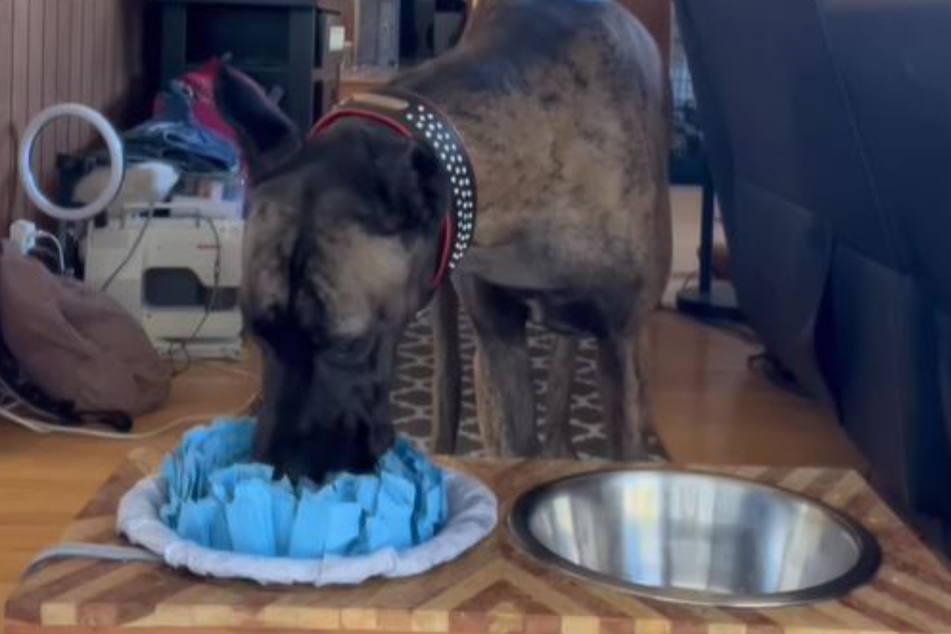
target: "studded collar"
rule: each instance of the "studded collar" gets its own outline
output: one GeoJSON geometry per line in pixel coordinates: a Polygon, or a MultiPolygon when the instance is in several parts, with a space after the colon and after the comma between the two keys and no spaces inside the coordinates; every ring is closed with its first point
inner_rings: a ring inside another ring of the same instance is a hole
{"type": "Polygon", "coordinates": [[[438,286],[462,259],[473,240],[477,208],[475,175],[472,163],[461,137],[446,115],[437,108],[417,95],[390,88],[383,88],[373,92],[356,94],[337,105],[318,121],[311,131],[310,136],[316,136],[340,119],[354,117],[368,119],[386,126],[404,137],[416,139],[433,149],[450,184],[450,203],[442,224],[439,257],[432,280],[433,286],[438,286]]]}

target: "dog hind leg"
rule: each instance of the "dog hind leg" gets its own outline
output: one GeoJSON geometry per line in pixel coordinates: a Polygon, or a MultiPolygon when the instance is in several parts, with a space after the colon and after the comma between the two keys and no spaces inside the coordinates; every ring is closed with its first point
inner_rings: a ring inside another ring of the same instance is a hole
{"type": "Polygon", "coordinates": [[[548,376],[546,406],[546,426],[547,430],[544,449],[547,456],[565,458],[576,458],[570,435],[570,406],[575,359],[578,346],[578,339],[568,336],[556,335],[554,347],[551,356],[548,376]]]}
{"type": "Polygon", "coordinates": [[[477,416],[486,448],[496,456],[533,456],[539,453],[534,407],[534,397],[526,332],[527,310],[523,304],[500,288],[486,283],[473,277],[459,278],[459,291],[472,320],[476,338],[476,353],[474,361],[474,372],[477,416]]]}
{"type": "Polygon", "coordinates": [[[599,385],[608,443],[615,458],[621,460],[642,460],[647,458],[648,415],[642,371],[640,367],[639,340],[640,328],[631,328],[622,333],[613,333],[599,340],[599,385]]]}

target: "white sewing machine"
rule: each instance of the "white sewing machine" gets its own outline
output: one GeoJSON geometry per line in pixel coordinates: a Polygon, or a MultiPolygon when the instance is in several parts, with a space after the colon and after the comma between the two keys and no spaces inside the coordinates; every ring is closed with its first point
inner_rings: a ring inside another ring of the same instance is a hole
{"type": "Polygon", "coordinates": [[[88,233],[85,245],[85,281],[95,288],[104,289],[138,319],[159,352],[172,352],[185,346],[188,355],[198,357],[239,357],[242,351],[242,320],[237,303],[237,294],[241,279],[241,251],[244,224],[242,220],[215,218],[198,215],[190,217],[156,217],[164,208],[158,205],[150,218],[146,211],[109,220],[107,226],[92,228],[88,233]]]}
{"type": "Polygon", "coordinates": [[[127,166],[120,138],[109,122],[99,113],[78,103],[57,104],[39,113],[25,128],[18,158],[20,178],[27,196],[41,211],[55,220],[84,226],[85,239],[82,245],[86,283],[111,295],[138,320],[159,352],[183,352],[192,357],[238,357],[242,352],[242,318],[236,301],[241,279],[244,222],[241,218],[244,184],[232,176],[217,177],[201,175],[190,178],[163,164],[145,163],[127,166]],[[31,168],[31,155],[38,135],[49,122],[62,117],[77,117],[92,125],[102,136],[109,155],[109,167],[88,175],[73,194],[81,207],[62,207],[47,198],[39,186],[31,168]],[[169,202],[164,202],[172,193],[178,191],[169,202]]]}

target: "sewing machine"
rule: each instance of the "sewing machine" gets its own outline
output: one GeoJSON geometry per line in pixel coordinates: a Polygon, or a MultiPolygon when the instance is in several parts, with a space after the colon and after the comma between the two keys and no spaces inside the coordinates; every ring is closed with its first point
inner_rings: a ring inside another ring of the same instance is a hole
{"type": "Polygon", "coordinates": [[[104,289],[138,319],[158,350],[171,353],[182,349],[191,357],[238,357],[242,350],[241,334],[242,321],[237,302],[237,294],[241,279],[241,250],[244,222],[240,220],[202,215],[201,204],[164,205],[110,219],[106,226],[91,228],[85,242],[85,281],[95,288],[104,289]]]}
{"type": "MultiPolygon", "coordinates": [[[[127,164],[122,141],[110,123],[99,112],[77,103],[63,103],[46,108],[30,121],[24,132],[18,156],[19,175],[25,193],[38,210],[63,226],[73,226],[73,236],[81,236],[80,247],[85,282],[91,287],[108,293],[138,320],[159,352],[182,353],[187,357],[239,357],[242,352],[242,320],[237,300],[241,277],[244,222],[242,217],[244,182],[237,174],[188,174],[155,160],[127,164]],[[103,136],[109,163],[83,175],[72,191],[73,202],[81,205],[64,207],[46,197],[32,171],[31,155],[39,134],[52,120],[74,116],[93,126],[103,136]]],[[[12,227],[13,239],[29,247],[33,226],[12,227]]],[[[61,264],[64,251],[58,239],[61,264]]]]}

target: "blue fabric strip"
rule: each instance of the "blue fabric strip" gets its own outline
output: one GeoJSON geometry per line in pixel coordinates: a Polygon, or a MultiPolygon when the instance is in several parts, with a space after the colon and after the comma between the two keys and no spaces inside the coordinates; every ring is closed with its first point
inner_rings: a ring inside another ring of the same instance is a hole
{"type": "Polygon", "coordinates": [[[212,425],[187,432],[179,446],[165,458],[162,470],[167,499],[160,513],[162,520],[183,537],[210,548],[267,556],[318,558],[327,555],[350,556],[364,554],[386,547],[404,549],[431,539],[448,518],[443,473],[404,437],[381,460],[375,475],[341,474],[320,488],[307,480],[294,487],[286,478],[275,481],[271,467],[251,462],[254,423],[252,419],[218,419],[212,425]]]}

